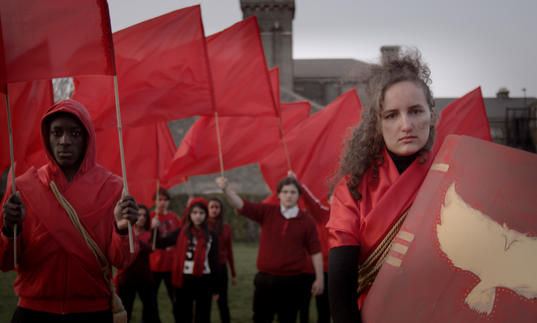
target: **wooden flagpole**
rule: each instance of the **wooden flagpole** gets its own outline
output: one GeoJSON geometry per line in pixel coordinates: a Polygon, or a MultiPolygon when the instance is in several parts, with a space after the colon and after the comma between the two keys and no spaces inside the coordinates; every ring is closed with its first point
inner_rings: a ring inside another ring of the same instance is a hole
{"type": "MultiPolygon", "coordinates": [[[[15,169],[14,155],[13,138],[12,125],[11,118],[9,101],[7,89],[7,84],[6,86],[6,107],[8,127],[9,139],[10,160],[11,164],[12,184],[12,190],[13,194],[16,194],[15,169]]],[[[14,267],[17,267],[17,224],[14,224],[13,231],[14,237],[13,235],[14,243],[14,267]]]]}
{"type": "MultiPolygon", "coordinates": [[[[157,177],[156,184],[155,203],[155,216],[157,217],[159,216],[158,205],[157,205],[159,197],[160,181],[157,177]]],[[[156,239],[158,231],[158,227],[153,228],[154,232],[153,231],[152,250],[154,250],[156,249],[156,239]]]]}
{"type": "Polygon", "coordinates": [[[280,115],[279,117],[278,115],[278,119],[281,136],[284,148],[284,153],[285,151],[286,158],[288,165],[288,170],[291,171],[292,171],[291,161],[290,158],[285,138],[282,124],[280,115]]]}
{"type": "Polygon", "coordinates": [[[219,158],[220,166],[221,176],[224,177],[224,170],[223,157],[222,150],[220,133],[219,126],[218,112],[216,110],[215,113],[215,117],[216,129],[218,148],[219,158]]]}
{"type": "MultiPolygon", "coordinates": [[[[120,112],[120,107],[118,90],[118,86],[117,75],[114,75],[114,88],[115,92],[116,112],[118,133],[120,150],[121,165],[122,169],[123,181],[124,190],[123,195],[129,195],[128,189],[126,169],[124,153],[124,148],[122,134],[122,128],[120,112]]],[[[128,226],[128,231],[130,252],[134,254],[134,247],[132,227],[129,221],[128,226]]]]}

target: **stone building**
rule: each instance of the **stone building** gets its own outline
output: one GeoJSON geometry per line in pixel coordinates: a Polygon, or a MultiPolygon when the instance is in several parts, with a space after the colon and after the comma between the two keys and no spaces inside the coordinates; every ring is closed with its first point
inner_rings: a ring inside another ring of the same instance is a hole
{"type": "MultiPolygon", "coordinates": [[[[370,65],[365,62],[354,59],[293,59],[292,49],[295,0],[240,0],[244,19],[254,15],[257,17],[268,67],[280,66],[281,101],[297,101],[305,98],[312,103],[312,114],[327,105],[350,88],[356,88],[363,103],[366,99],[364,88],[365,76],[370,65]]],[[[495,142],[535,152],[537,135],[536,119],[537,103],[536,98],[512,98],[506,89],[500,89],[495,98],[484,98],[485,107],[491,128],[492,137],[495,142]]],[[[228,178],[237,191],[258,194],[270,194],[256,164],[225,172],[228,178]]],[[[215,190],[214,179],[217,175],[210,175],[190,178],[191,190],[198,192],[215,190]]],[[[399,46],[384,46],[380,49],[381,59],[389,59],[398,54],[399,46]]],[[[439,112],[456,98],[435,98],[436,105],[435,109],[439,112]]]]}

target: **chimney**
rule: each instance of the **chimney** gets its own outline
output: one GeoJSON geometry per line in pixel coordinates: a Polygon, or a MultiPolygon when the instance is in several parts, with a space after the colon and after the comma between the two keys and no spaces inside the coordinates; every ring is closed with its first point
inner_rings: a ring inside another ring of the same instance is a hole
{"type": "Polygon", "coordinates": [[[400,46],[382,46],[380,50],[381,52],[381,59],[382,63],[390,61],[398,57],[399,56],[400,46]]]}
{"type": "Polygon", "coordinates": [[[509,99],[509,91],[506,87],[502,87],[497,91],[496,96],[499,99],[509,99]]]}

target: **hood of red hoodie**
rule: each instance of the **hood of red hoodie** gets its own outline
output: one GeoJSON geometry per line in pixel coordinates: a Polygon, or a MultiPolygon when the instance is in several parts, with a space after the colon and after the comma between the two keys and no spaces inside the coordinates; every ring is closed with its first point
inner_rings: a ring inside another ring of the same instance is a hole
{"type": "Polygon", "coordinates": [[[87,133],[86,142],[86,150],[82,161],[75,177],[85,173],[96,165],[96,147],[95,132],[90,115],[82,104],[76,101],[68,99],[65,99],[51,106],[44,115],[41,120],[41,136],[46,151],[49,168],[50,166],[55,174],[61,170],[52,153],[49,142],[49,131],[50,131],[47,120],[51,115],[61,112],[71,114],[80,121],[85,128],[87,133]]]}

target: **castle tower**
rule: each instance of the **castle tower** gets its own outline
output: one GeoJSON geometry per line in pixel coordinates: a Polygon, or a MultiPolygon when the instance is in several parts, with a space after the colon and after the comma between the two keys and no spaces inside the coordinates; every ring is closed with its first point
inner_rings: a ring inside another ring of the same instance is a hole
{"type": "Polygon", "coordinates": [[[294,16],[295,4],[295,0],[240,0],[243,18],[247,18],[251,16],[257,16],[262,41],[268,68],[279,66],[280,70],[280,86],[293,91],[293,67],[292,44],[292,24],[294,16]]]}

